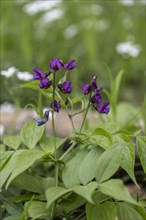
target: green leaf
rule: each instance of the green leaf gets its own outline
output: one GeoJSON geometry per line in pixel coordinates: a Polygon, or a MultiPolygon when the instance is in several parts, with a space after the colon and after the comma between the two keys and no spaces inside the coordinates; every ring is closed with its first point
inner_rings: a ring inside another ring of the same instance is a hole
{"type": "Polygon", "coordinates": [[[15,203],[10,200],[8,201],[4,201],[3,203],[8,213],[12,215],[20,215],[21,214],[23,210],[23,206],[20,204],[15,203]]]}
{"type": "Polygon", "coordinates": [[[95,143],[99,145],[100,146],[105,149],[109,148],[112,144],[112,138],[110,134],[108,132],[101,128],[96,128],[91,135],[90,139],[91,141],[91,143],[95,143]]]}
{"type": "Polygon", "coordinates": [[[133,208],[128,204],[123,202],[118,202],[117,205],[117,211],[118,219],[121,220],[127,220],[125,219],[130,220],[135,220],[133,219],[138,220],[144,220],[140,214],[133,208]]]}
{"type": "Polygon", "coordinates": [[[142,166],[145,173],[146,175],[146,136],[138,136],[137,139],[137,147],[139,156],[141,163],[142,166]]]}
{"type": "Polygon", "coordinates": [[[98,182],[102,182],[108,179],[116,172],[119,167],[121,162],[121,159],[122,147],[120,146],[116,147],[112,147],[108,149],[103,153],[102,154],[95,164],[96,168],[96,179],[98,182]]]}
{"type": "Polygon", "coordinates": [[[103,149],[99,147],[94,147],[85,157],[83,161],[81,163],[79,170],[79,176],[81,183],[85,185],[94,178],[95,178],[96,170],[96,165],[95,167],[96,162],[100,156],[103,152],[103,149]]]}
{"type": "Polygon", "coordinates": [[[13,151],[3,151],[5,152],[1,152],[0,161],[0,170],[4,167],[7,162],[12,154],[15,152],[13,151]]]}
{"type": "Polygon", "coordinates": [[[5,136],[3,140],[4,144],[11,148],[16,149],[20,146],[21,142],[21,140],[20,136],[16,135],[18,136],[5,136]]]}
{"type": "Polygon", "coordinates": [[[6,146],[4,144],[0,144],[0,153],[4,152],[6,150],[6,146]]]}
{"type": "Polygon", "coordinates": [[[38,83],[39,85],[39,81],[32,81],[19,85],[20,88],[30,88],[34,90],[39,90],[38,83]]]}
{"type": "Polygon", "coordinates": [[[17,176],[27,169],[38,159],[42,157],[44,153],[40,150],[30,149],[29,150],[25,150],[19,155],[18,156],[16,159],[15,164],[13,168],[12,172],[7,182],[6,187],[8,187],[11,181],[17,176]]]}
{"type": "Polygon", "coordinates": [[[101,128],[107,131],[108,133],[113,134],[119,131],[120,127],[120,124],[119,123],[111,122],[106,123],[100,122],[98,122],[97,127],[100,128],[101,128]]]}
{"type": "Polygon", "coordinates": [[[47,203],[46,202],[38,201],[32,201],[29,203],[30,202],[26,203],[26,207],[28,203],[27,213],[28,217],[35,219],[43,218],[44,219],[49,216],[50,212],[46,207],[47,203]]]}
{"type": "Polygon", "coordinates": [[[85,186],[76,186],[71,189],[75,192],[75,193],[79,195],[85,199],[89,202],[93,204],[94,204],[93,197],[92,199],[93,193],[97,187],[97,182],[92,182],[87,185],[85,186]]]}
{"type": "Polygon", "coordinates": [[[73,193],[66,198],[60,202],[60,204],[63,210],[67,213],[69,213],[69,212],[78,208],[84,204],[85,204],[86,200],[80,196],[74,193],[73,193]]]}
{"type": "Polygon", "coordinates": [[[70,189],[66,189],[62,187],[51,187],[47,189],[46,192],[47,204],[47,208],[55,201],[64,195],[72,191],[70,189]]]}
{"type": "MultiPolygon", "coordinates": [[[[54,142],[54,138],[52,137],[43,137],[43,138],[40,142],[40,146],[41,148],[44,152],[53,154],[55,151],[54,142]]],[[[60,149],[58,148],[61,147],[66,140],[65,138],[56,138],[56,149],[60,149]]]]}
{"type": "Polygon", "coordinates": [[[0,183],[0,187],[4,186],[2,185],[4,184],[11,173],[15,165],[17,157],[23,152],[25,151],[23,150],[17,150],[19,151],[15,151],[8,159],[2,168],[1,172],[0,173],[1,180],[0,183]]]}
{"type": "Polygon", "coordinates": [[[122,154],[121,162],[121,166],[128,174],[136,185],[139,187],[135,177],[134,170],[133,160],[134,158],[134,147],[127,143],[123,149],[122,154]]]}
{"type": "Polygon", "coordinates": [[[40,177],[37,177],[30,175],[26,173],[23,173],[19,175],[13,180],[12,184],[18,187],[26,190],[32,192],[38,193],[42,193],[43,191],[42,187],[42,183],[39,178],[40,177]]]}
{"type": "Polygon", "coordinates": [[[103,183],[99,184],[98,188],[99,190],[100,191],[105,194],[110,196],[116,200],[121,201],[126,201],[131,203],[134,204],[138,205],[138,203],[133,199],[128,190],[124,185],[122,181],[118,179],[112,179],[110,180],[109,180],[103,183]]]}
{"type": "Polygon", "coordinates": [[[116,214],[116,209],[115,205],[111,202],[103,202],[105,203],[93,205],[89,203],[88,202],[86,206],[87,220],[92,220],[96,219],[101,220],[115,220],[116,214]]]}
{"type": "Polygon", "coordinates": [[[45,125],[40,126],[38,127],[36,122],[32,120],[28,122],[23,126],[23,127],[21,131],[21,138],[24,144],[29,148],[34,148],[37,143],[40,139],[43,134],[45,127],[45,125]]]}
{"type": "Polygon", "coordinates": [[[79,173],[79,168],[81,163],[87,154],[87,152],[83,150],[79,152],[76,153],[78,154],[74,157],[68,162],[67,162],[62,171],[62,178],[64,183],[67,188],[70,188],[79,184],[80,184],[79,173]]]}
{"type": "Polygon", "coordinates": [[[2,219],[5,220],[16,220],[20,219],[20,216],[18,215],[14,215],[12,216],[8,216],[2,219]]]}
{"type": "Polygon", "coordinates": [[[97,192],[94,192],[93,197],[94,204],[99,204],[104,202],[109,199],[110,199],[110,197],[104,194],[99,191],[95,191],[97,192]]]}

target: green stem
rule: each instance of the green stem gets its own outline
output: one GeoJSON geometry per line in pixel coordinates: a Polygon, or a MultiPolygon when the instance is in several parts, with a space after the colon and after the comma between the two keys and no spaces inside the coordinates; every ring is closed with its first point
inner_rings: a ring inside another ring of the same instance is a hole
{"type": "Polygon", "coordinates": [[[89,96],[89,99],[87,107],[85,111],[85,112],[81,126],[79,133],[79,138],[81,134],[81,132],[82,131],[86,118],[90,105],[92,93],[92,89],[89,96]]]}
{"type": "MultiPolygon", "coordinates": [[[[53,73],[52,88],[53,86],[53,96],[52,101],[53,105],[52,118],[52,130],[53,134],[54,144],[55,154],[54,152],[55,156],[55,160],[56,162],[57,160],[57,154],[56,141],[56,137],[55,122],[54,118],[55,104],[55,73],[53,73]]],[[[55,164],[55,185],[57,188],[58,184],[58,166],[57,161],[55,164]]]]}
{"type": "MultiPolygon", "coordinates": [[[[54,143],[54,147],[55,153],[54,151],[55,156],[54,154],[55,158],[55,185],[57,188],[58,184],[58,171],[57,156],[57,152],[56,141],[56,137],[55,122],[54,116],[55,106],[55,73],[54,71],[53,76],[52,84],[53,90],[52,105],[53,109],[52,110],[52,127],[53,137],[54,143]]],[[[53,205],[50,217],[50,220],[53,220],[54,216],[54,214],[56,206],[56,201],[53,205]]]]}
{"type": "Polygon", "coordinates": [[[90,105],[90,100],[89,100],[85,113],[83,119],[79,133],[79,138],[81,133],[81,132],[83,128],[86,118],[90,105]]]}
{"type": "Polygon", "coordinates": [[[60,160],[64,160],[62,159],[74,148],[77,144],[75,141],[65,152],[60,158],[60,160]]]}

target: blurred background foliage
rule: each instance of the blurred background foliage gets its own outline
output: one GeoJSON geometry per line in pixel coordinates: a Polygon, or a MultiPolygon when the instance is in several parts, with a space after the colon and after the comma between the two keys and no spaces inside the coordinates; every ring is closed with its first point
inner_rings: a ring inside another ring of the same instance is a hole
{"type": "MultiPolygon", "coordinates": [[[[145,22],[146,18],[145,7],[146,5],[144,0],[106,0],[88,1],[82,0],[78,1],[68,0],[44,0],[40,1],[10,0],[1,0],[1,70],[5,70],[12,66],[14,66],[20,70],[29,72],[33,74],[32,68],[37,67],[46,72],[49,68],[49,60],[53,58],[59,58],[67,62],[71,59],[77,59],[77,68],[70,72],[69,76],[73,82],[73,95],[78,95],[81,90],[81,83],[86,83],[91,80],[92,75],[96,73],[98,77],[99,84],[109,88],[109,78],[104,64],[108,65],[115,77],[121,69],[124,69],[124,75],[120,91],[120,99],[138,105],[143,102],[144,96],[144,83],[145,55],[145,22]],[[124,46],[119,49],[121,42],[132,42],[130,52],[123,52],[124,46]]],[[[6,78],[1,76],[1,103],[5,101],[12,101],[8,93],[15,86],[20,83],[25,83],[24,81],[20,82],[16,77],[6,78]],[[7,83],[3,82],[7,80],[7,83]]],[[[23,107],[31,97],[37,94],[28,89],[21,90],[16,89],[15,93],[23,107]]]]}

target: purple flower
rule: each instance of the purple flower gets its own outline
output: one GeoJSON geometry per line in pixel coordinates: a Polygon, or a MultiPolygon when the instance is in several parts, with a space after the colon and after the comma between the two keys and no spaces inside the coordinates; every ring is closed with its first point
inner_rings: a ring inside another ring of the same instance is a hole
{"type": "Polygon", "coordinates": [[[91,99],[92,104],[96,106],[97,105],[101,103],[102,99],[101,95],[98,93],[99,94],[95,94],[91,99]]]}
{"type": "Polygon", "coordinates": [[[97,107],[97,110],[99,113],[108,114],[108,113],[110,110],[111,109],[106,107],[111,103],[108,102],[103,103],[100,107],[97,107]]]}
{"type": "Polygon", "coordinates": [[[62,93],[66,94],[67,93],[71,93],[72,89],[71,84],[73,82],[69,81],[67,81],[63,82],[63,83],[58,85],[58,87],[62,93]]]}
{"type": "Polygon", "coordinates": [[[89,93],[91,90],[91,85],[89,84],[82,84],[82,88],[84,95],[89,94],[89,93]]]}
{"type": "Polygon", "coordinates": [[[38,126],[40,126],[44,124],[48,121],[49,117],[49,111],[46,111],[44,115],[44,116],[43,120],[42,118],[38,118],[34,119],[37,123],[38,126]]]}
{"type": "Polygon", "coordinates": [[[40,80],[44,78],[46,78],[46,76],[42,71],[37,68],[34,68],[33,70],[36,74],[33,75],[33,79],[36,80],[40,80]]]}
{"type": "Polygon", "coordinates": [[[63,68],[67,70],[71,70],[75,68],[76,66],[75,67],[74,62],[77,60],[73,60],[69,61],[67,64],[63,64],[63,68]]]}
{"type": "Polygon", "coordinates": [[[50,87],[52,83],[53,82],[48,79],[48,78],[44,78],[40,80],[39,87],[42,89],[46,89],[50,87]]]}
{"type": "Polygon", "coordinates": [[[92,79],[91,86],[93,91],[96,92],[96,93],[101,91],[102,89],[103,91],[103,87],[99,88],[98,87],[96,81],[97,77],[94,75],[92,79]]]}
{"type": "MultiPolygon", "coordinates": [[[[59,112],[60,106],[61,108],[60,101],[58,101],[54,100],[54,111],[59,112]]],[[[53,108],[53,102],[50,103],[50,108],[53,108]]]]}
{"type": "Polygon", "coordinates": [[[38,126],[40,126],[46,123],[47,121],[47,119],[36,118],[38,119],[34,119],[37,123],[38,126]]]}
{"type": "Polygon", "coordinates": [[[55,72],[61,69],[62,68],[62,64],[60,60],[58,59],[52,59],[50,62],[50,68],[55,72]]]}

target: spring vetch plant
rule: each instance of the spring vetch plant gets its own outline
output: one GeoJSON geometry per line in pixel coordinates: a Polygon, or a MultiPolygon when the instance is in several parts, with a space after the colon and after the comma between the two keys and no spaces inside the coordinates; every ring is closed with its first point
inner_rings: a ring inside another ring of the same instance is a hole
{"type": "Polygon", "coordinates": [[[146,141],[145,136],[137,136],[137,132],[122,130],[117,122],[110,117],[110,103],[108,100],[104,101],[104,91],[103,87],[99,87],[97,81],[97,77],[94,73],[89,84],[82,84],[81,87],[82,98],[75,100],[70,95],[73,89],[72,81],[67,79],[68,75],[71,70],[73,76],[73,70],[76,66],[76,61],[72,60],[67,63],[59,59],[52,59],[50,62],[50,68],[46,73],[37,68],[33,69],[35,73],[32,81],[23,86],[38,90],[41,95],[47,98],[48,104],[48,109],[41,116],[43,105],[36,106],[38,116],[24,125],[19,135],[8,136],[4,137],[3,144],[7,147],[2,153],[1,177],[2,177],[1,185],[2,189],[1,199],[3,203],[3,219],[7,220],[12,218],[19,219],[82,219],[93,220],[91,219],[108,220],[115,220],[116,216],[119,220],[136,218],[141,220],[145,217],[144,202],[139,197],[135,198],[131,195],[121,179],[117,176],[117,172],[122,169],[125,170],[128,176],[134,183],[139,191],[139,186],[135,177],[134,169],[135,159],[135,153],[133,139],[137,140],[137,147],[140,159],[144,172],[146,171],[144,154],[146,141]],[[56,131],[55,114],[59,114],[61,108],[64,108],[70,120],[73,130],[72,134],[65,138],[57,138],[56,131]],[[96,126],[86,128],[85,124],[87,117],[89,111],[93,111],[101,117],[101,120],[97,120],[96,126]],[[83,114],[82,122],[80,128],[76,128],[74,122],[74,116],[78,114],[83,114]],[[50,120],[52,124],[52,133],[51,137],[46,136],[45,131],[45,126],[50,120]],[[76,102],[82,106],[81,110],[75,111],[73,106],[76,102]],[[15,196],[12,192],[13,188],[19,191],[15,196]],[[107,118],[106,122],[102,121],[102,117],[107,118]],[[57,80],[57,73],[60,77],[59,83],[57,80]],[[61,76],[63,71],[65,71],[65,75],[61,76]],[[8,208],[13,206],[13,209],[8,208]]]}

